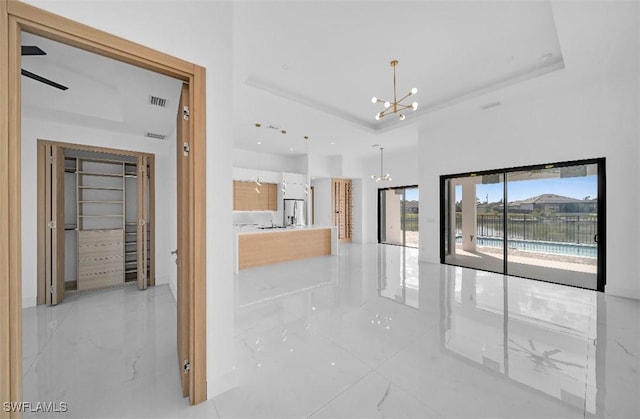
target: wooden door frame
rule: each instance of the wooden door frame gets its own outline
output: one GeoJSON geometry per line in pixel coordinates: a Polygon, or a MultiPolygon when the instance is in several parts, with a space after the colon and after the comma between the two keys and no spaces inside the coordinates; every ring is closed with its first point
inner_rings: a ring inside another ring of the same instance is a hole
{"type": "MultiPolygon", "coordinates": [[[[37,144],[38,161],[37,170],[37,229],[38,235],[37,258],[37,300],[38,305],[46,304],[47,288],[45,274],[45,249],[44,245],[47,228],[44,208],[46,207],[44,176],[45,161],[44,148],[48,145],[56,146],[63,150],[68,150],[108,154],[135,158],[144,157],[148,158],[150,168],[149,191],[149,208],[150,237],[151,243],[155,243],[155,195],[151,189],[154,183],[155,155],[147,152],[141,152],[97,146],[38,139],[37,144]]],[[[148,286],[155,286],[155,251],[151,251],[150,255],[151,265],[148,286]]],[[[151,249],[156,249],[154,244],[151,249]]]]}
{"type": "MultiPolygon", "coordinates": [[[[0,401],[22,402],[22,354],[21,193],[21,104],[20,43],[22,31],[31,33],[178,79],[188,83],[191,91],[190,105],[192,141],[190,147],[193,165],[192,201],[187,203],[177,203],[191,208],[193,217],[190,221],[193,233],[189,243],[193,248],[192,268],[189,312],[193,345],[191,349],[191,404],[199,403],[207,399],[206,382],[206,201],[205,138],[206,116],[205,105],[206,89],[204,68],[46,11],[14,0],[0,0],[0,110],[0,401]]],[[[6,412],[0,408],[0,417],[21,417],[20,412],[6,412]]]]}

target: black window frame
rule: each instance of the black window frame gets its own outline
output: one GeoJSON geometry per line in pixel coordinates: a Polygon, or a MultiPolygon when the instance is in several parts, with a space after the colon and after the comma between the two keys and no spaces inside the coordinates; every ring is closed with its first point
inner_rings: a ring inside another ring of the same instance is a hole
{"type": "MultiPolygon", "coordinates": [[[[445,197],[446,193],[446,181],[454,178],[503,174],[504,184],[503,197],[505,204],[503,208],[503,216],[506,221],[507,206],[507,175],[512,172],[541,170],[553,168],[583,165],[596,164],[598,168],[598,201],[597,205],[598,211],[597,244],[598,242],[597,281],[596,291],[604,292],[606,280],[606,164],[606,157],[586,159],[522,166],[517,166],[505,168],[443,175],[440,176],[440,200],[439,204],[440,212],[440,264],[465,267],[451,263],[445,262],[446,251],[445,247],[446,217],[445,197]]],[[[509,274],[507,269],[508,261],[507,255],[508,250],[505,244],[503,258],[503,272],[498,272],[482,269],[476,269],[512,276],[522,276],[509,274]]],[[[543,279],[522,277],[529,279],[554,283],[543,279]]],[[[505,239],[507,236],[507,226],[505,225],[505,239]]],[[[574,286],[574,287],[592,290],[584,287],[574,286]]]]}
{"type": "MultiPolygon", "coordinates": [[[[385,191],[403,189],[419,189],[419,185],[407,185],[405,186],[397,186],[381,188],[377,188],[377,240],[378,244],[407,247],[414,248],[418,248],[420,247],[406,246],[406,238],[403,234],[403,244],[390,243],[381,241],[382,236],[381,227],[381,223],[383,215],[381,212],[381,200],[382,192],[385,191]]],[[[418,221],[420,216],[418,212],[418,221]]]]}

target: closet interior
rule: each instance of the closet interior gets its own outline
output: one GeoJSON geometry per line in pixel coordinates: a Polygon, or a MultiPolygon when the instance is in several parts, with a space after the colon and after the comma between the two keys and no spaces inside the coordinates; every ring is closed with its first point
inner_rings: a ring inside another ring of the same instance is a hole
{"type": "Polygon", "coordinates": [[[45,302],[55,304],[63,297],[61,290],[55,291],[56,285],[63,285],[64,291],[79,290],[90,290],[121,285],[134,281],[141,290],[154,283],[153,180],[153,155],[138,153],[129,155],[77,149],[45,144],[44,151],[46,155],[43,160],[47,168],[43,192],[46,211],[46,261],[43,290],[52,297],[45,302]],[[60,229],[55,220],[64,220],[64,230],[60,229]]]}

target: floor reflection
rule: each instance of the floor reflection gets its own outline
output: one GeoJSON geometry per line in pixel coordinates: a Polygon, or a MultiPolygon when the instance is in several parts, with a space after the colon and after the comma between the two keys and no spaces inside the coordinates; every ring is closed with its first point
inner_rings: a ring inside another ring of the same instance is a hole
{"type": "MultiPolygon", "coordinates": [[[[23,313],[24,379],[24,400],[69,401],[69,417],[138,417],[351,418],[392,417],[419,418],[640,418],[640,302],[591,291],[447,265],[419,262],[417,250],[397,246],[355,243],[340,246],[340,255],[246,269],[235,277],[234,347],[232,371],[226,378],[229,389],[192,409],[182,397],[176,351],[176,304],[168,286],[153,287],[143,293],[131,287],[92,292],[69,297],[59,306],[26,308],[23,313]]],[[[208,361],[217,361],[215,352],[208,361]]]]}
{"type": "Polygon", "coordinates": [[[456,267],[450,267],[443,278],[444,302],[441,339],[444,348],[450,352],[488,368],[509,379],[591,413],[595,415],[598,404],[598,372],[595,367],[598,361],[604,359],[606,347],[604,339],[598,344],[598,300],[596,292],[561,286],[456,267]]]}
{"type": "Polygon", "coordinates": [[[409,248],[404,246],[388,245],[380,245],[378,248],[378,256],[377,260],[378,266],[378,277],[379,295],[383,297],[417,309],[419,308],[419,266],[418,259],[419,253],[417,248],[409,248]]]}
{"type": "Polygon", "coordinates": [[[483,417],[490,418],[543,417],[573,418],[596,417],[640,417],[640,402],[633,396],[640,388],[638,355],[640,304],[592,291],[454,266],[419,262],[418,250],[398,245],[342,245],[339,257],[303,261],[248,270],[236,278],[239,294],[236,315],[237,364],[238,386],[214,399],[218,411],[232,416],[257,417],[373,417],[381,413],[393,417],[483,417]],[[281,394],[292,394],[283,408],[281,394]]]}

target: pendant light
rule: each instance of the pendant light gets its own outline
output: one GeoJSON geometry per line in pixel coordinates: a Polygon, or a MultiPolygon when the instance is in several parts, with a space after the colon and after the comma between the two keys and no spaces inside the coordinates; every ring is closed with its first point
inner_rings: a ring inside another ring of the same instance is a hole
{"type": "Polygon", "coordinates": [[[309,140],[309,136],[304,136],[305,142],[305,148],[307,160],[307,170],[304,187],[304,191],[305,195],[308,195],[310,191],[309,178],[309,146],[308,148],[309,140]]]}
{"type": "Polygon", "coordinates": [[[380,146],[380,175],[374,175],[370,176],[377,182],[384,181],[392,181],[391,177],[389,173],[384,174],[383,165],[383,152],[384,148],[380,146]]]}
{"type": "MultiPolygon", "coordinates": [[[[261,157],[260,150],[261,140],[260,142],[259,137],[257,134],[256,138],[257,137],[256,145],[259,162],[258,167],[258,173],[257,178],[255,182],[256,185],[255,190],[259,195],[261,192],[260,173],[260,169],[262,160],[261,157]]],[[[261,126],[261,123],[255,123],[255,126],[258,130],[261,126]]]]}

